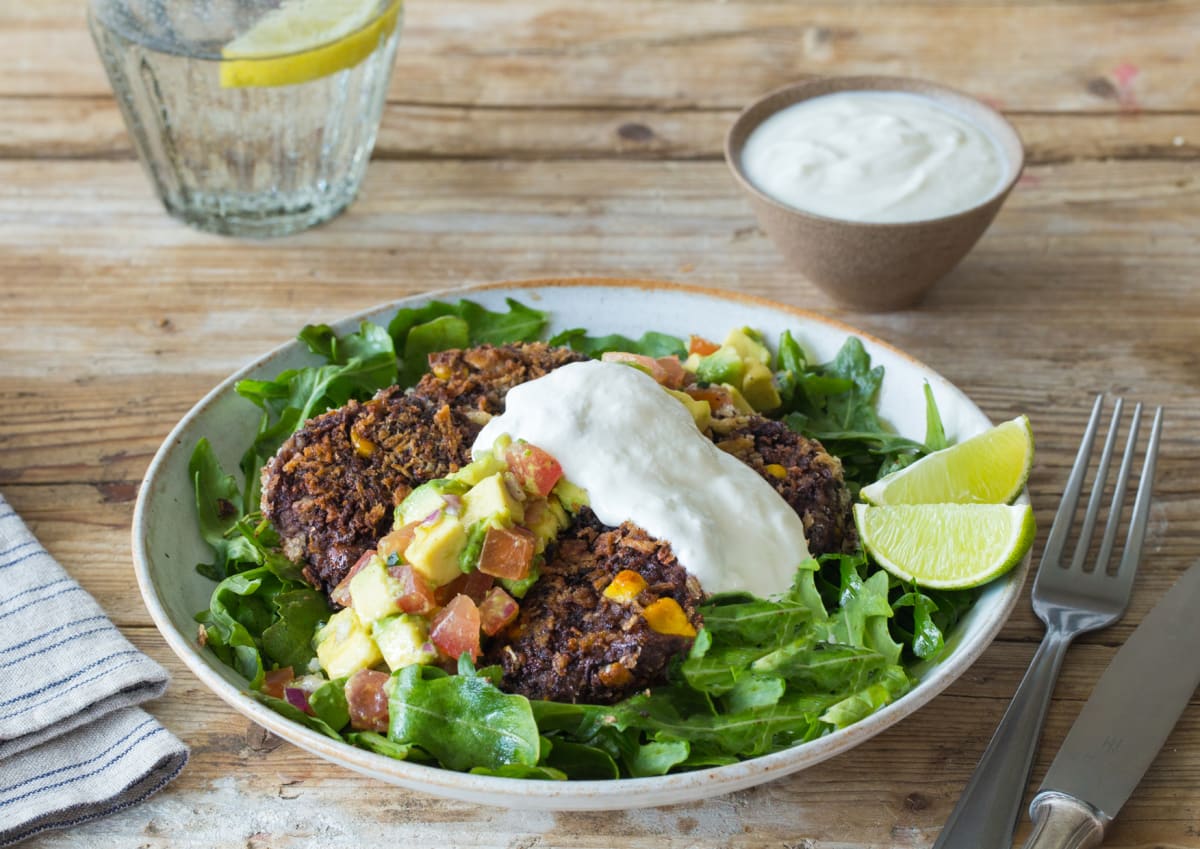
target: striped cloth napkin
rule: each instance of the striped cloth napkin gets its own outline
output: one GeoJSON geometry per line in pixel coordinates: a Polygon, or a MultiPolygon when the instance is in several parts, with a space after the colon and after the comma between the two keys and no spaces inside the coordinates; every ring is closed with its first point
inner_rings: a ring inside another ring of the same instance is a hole
{"type": "Polygon", "coordinates": [[[12,508],[0,494],[0,846],[7,846],[44,830],[70,826],[126,808],[148,797],[176,776],[187,761],[187,748],[148,714],[133,705],[162,694],[168,681],[164,669],[128,643],[95,602],[38,543],[12,508]]]}

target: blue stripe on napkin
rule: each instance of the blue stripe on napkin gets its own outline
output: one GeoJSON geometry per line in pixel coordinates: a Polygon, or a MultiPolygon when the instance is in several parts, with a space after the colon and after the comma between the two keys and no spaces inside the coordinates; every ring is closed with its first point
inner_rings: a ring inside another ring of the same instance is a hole
{"type": "Polygon", "coordinates": [[[34,537],[0,495],[0,673],[6,683],[0,705],[0,848],[44,830],[72,825],[128,807],[164,786],[182,769],[187,759],[187,749],[152,717],[133,705],[161,695],[168,681],[163,668],[128,642],[91,596],[72,579],[34,537]]]}

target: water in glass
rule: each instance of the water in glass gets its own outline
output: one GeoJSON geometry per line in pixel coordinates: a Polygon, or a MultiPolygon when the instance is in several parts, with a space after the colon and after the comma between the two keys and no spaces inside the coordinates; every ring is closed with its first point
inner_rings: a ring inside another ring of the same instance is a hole
{"type": "MultiPolygon", "coordinates": [[[[375,142],[398,39],[400,0],[378,0],[370,23],[377,32],[360,62],[316,77],[287,84],[230,84],[221,71],[230,64],[221,50],[281,3],[276,0],[90,0],[91,31],[138,154],[168,212],[195,226],[224,234],[259,237],[287,234],[324,221],[340,213],[355,197],[375,142]]],[[[277,68],[298,67],[295,56],[256,57],[245,66],[272,60],[277,68]]]]}

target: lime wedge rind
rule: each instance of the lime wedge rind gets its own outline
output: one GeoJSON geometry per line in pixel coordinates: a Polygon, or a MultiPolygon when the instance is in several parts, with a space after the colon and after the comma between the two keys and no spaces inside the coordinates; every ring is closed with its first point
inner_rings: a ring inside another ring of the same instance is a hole
{"type": "Polygon", "coordinates": [[[933,453],[861,489],[861,497],[869,503],[879,505],[954,503],[1009,504],[1015,502],[1025,488],[1033,462],[1034,442],[1028,417],[1022,415],[948,448],[933,453]]]}
{"type": "Polygon", "coordinates": [[[1010,505],[956,504],[890,505],[874,506],[860,503],[854,506],[855,522],[864,548],[873,561],[897,578],[924,588],[950,590],[977,587],[1004,575],[1022,561],[1034,541],[1037,527],[1029,504],[1010,505]]]}

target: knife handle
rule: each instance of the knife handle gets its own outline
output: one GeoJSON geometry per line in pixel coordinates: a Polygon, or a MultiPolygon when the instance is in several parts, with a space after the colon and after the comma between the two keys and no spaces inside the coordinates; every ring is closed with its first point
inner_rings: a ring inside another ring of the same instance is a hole
{"type": "Polygon", "coordinates": [[[1091,805],[1065,793],[1051,790],[1040,792],[1031,802],[1030,813],[1034,827],[1024,849],[1089,849],[1101,843],[1110,820],[1091,805]]]}

